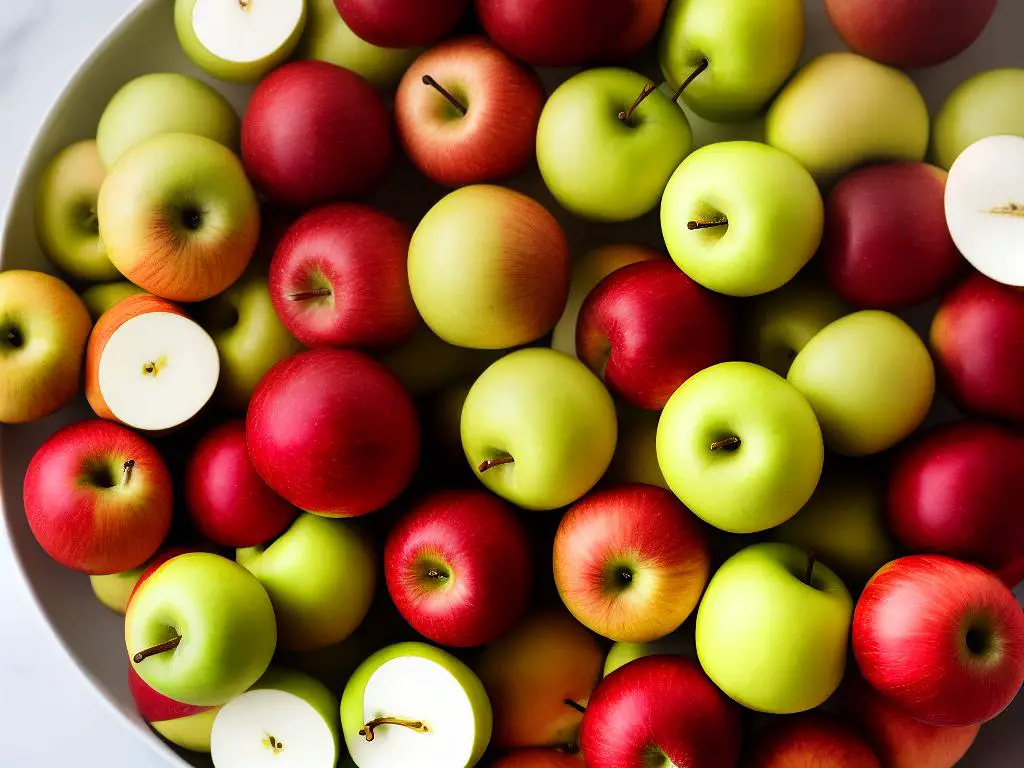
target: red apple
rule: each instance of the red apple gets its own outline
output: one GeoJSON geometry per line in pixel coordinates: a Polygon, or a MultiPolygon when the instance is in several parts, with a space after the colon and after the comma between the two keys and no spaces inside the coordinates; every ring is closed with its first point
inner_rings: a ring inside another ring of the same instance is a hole
{"type": "Polygon", "coordinates": [[[591,0],[534,0],[530,3],[519,0],[476,0],[476,8],[481,22],[487,34],[512,55],[534,65],[557,66],[580,65],[600,57],[631,21],[632,0],[603,0],[598,3],[591,0]]]}
{"type": "Polygon", "coordinates": [[[621,61],[640,53],[658,34],[669,0],[630,0],[630,19],[625,28],[614,37],[612,43],[601,58],[610,61],[621,61]]]}
{"type": "Polygon", "coordinates": [[[298,510],[271,490],[252,466],[247,450],[245,420],[236,419],[214,428],[200,440],[186,467],[185,480],[186,503],[193,526],[203,536],[220,545],[239,548],[263,545],[281,534],[297,516],[298,510]]]}
{"type": "Polygon", "coordinates": [[[448,34],[459,22],[469,6],[470,0],[333,0],[346,25],[361,39],[375,46],[395,48],[410,48],[430,45],[448,34]]]}
{"type": "Polygon", "coordinates": [[[403,75],[395,97],[395,115],[398,137],[408,157],[423,174],[441,184],[453,187],[476,183],[503,181],[523,171],[534,160],[537,125],[546,97],[542,84],[533,70],[519,63],[486,37],[470,36],[447,41],[421,55],[403,75]]]}
{"type": "Polygon", "coordinates": [[[140,716],[168,741],[186,749],[201,752],[209,752],[213,722],[220,707],[210,707],[185,704],[169,698],[159,693],[142,680],[133,667],[129,664],[128,683],[129,690],[140,716]]]}
{"type": "Polygon", "coordinates": [[[660,259],[631,265],[615,271],[600,282],[585,299],[577,320],[576,347],[579,358],[604,380],[610,390],[632,405],[659,411],[681,384],[694,374],[710,366],[731,359],[733,347],[732,320],[724,299],[699,285],[668,260],[660,259]]]}
{"type": "Polygon", "coordinates": [[[866,681],[913,717],[932,725],[967,726],[988,721],[1006,709],[1024,682],[1024,611],[1011,591],[992,572],[977,565],[938,555],[911,555],[896,560],[882,567],[866,586],[856,606],[853,619],[852,644],[857,664],[866,681]]]}
{"type": "Polygon", "coordinates": [[[966,280],[947,295],[935,314],[930,331],[930,341],[941,379],[952,398],[965,410],[974,414],[1008,420],[1024,426],[1024,292],[976,274],[966,280]]]}
{"type": "Polygon", "coordinates": [[[584,764],[581,753],[551,748],[530,748],[513,751],[495,761],[492,768],[583,768],[584,764]]]}
{"type": "Polygon", "coordinates": [[[138,568],[157,551],[169,531],[172,517],[172,482],[167,466],[155,447],[127,427],[104,420],[88,420],[66,426],[55,433],[40,447],[31,460],[25,475],[23,493],[25,511],[30,529],[47,554],[62,565],[93,575],[113,574],[138,568]]]}
{"type": "Polygon", "coordinates": [[[398,610],[414,629],[436,644],[458,647],[470,647],[492,642],[504,633],[523,616],[530,596],[532,573],[530,549],[523,525],[506,503],[483,490],[446,491],[429,496],[393,526],[386,541],[384,565],[388,591],[398,610]]]}
{"type": "Polygon", "coordinates": [[[563,602],[582,624],[615,642],[649,643],[675,631],[696,607],[710,574],[709,542],[702,524],[671,492],[660,487],[640,484],[629,484],[593,492],[572,506],[561,520],[554,541],[553,560],[555,582],[563,602]]]}
{"type": "Polygon", "coordinates": [[[908,162],[869,166],[855,171],[839,182],[827,196],[825,234],[820,255],[826,275],[832,287],[843,299],[860,308],[879,309],[900,309],[916,305],[946,290],[965,271],[967,264],[957,249],[946,225],[944,199],[947,172],[929,164],[908,162]]]}
{"type": "Polygon", "coordinates": [[[858,733],[833,715],[814,711],[772,720],[760,730],[745,749],[745,767],[750,768],[818,768],[823,765],[832,768],[881,768],[881,763],[871,748],[858,733]]]}
{"type": "Polygon", "coordinates": [[[391,116],[382,96],[368,81],[347,69],[323,61],[303,60],[285,64],[266,77],[254,90],[242,120],[241,153],[247,171],[254,184],[273,202],[294,208],[308,208],[329,202],[358,198],[371,193],[384,181],[393,164],[394,144],[391,116]]]}
{"type": "Polygon", "coordinates": [[[272,489],[298,508],[321,515],[343,517],[361,515],[380,509],[402,492],[411,480],[419,460],[420,432],[417,413],[410,397],[388,368],[361,352],[323,348],[299,353],[275,365],[258,384],[248,408],[246,437],[251,460],[258,473],[272,489]]]}
{"type": "Polygon", "coordinates": [[[580,731],[580,743],[588,768],[645,768],[652,765],[670,764],[690,768],[730,768],[738,763],[741,739],[740,711],[706,676],[697,664],[680,655],[655,655],[634,660],[606,676],[590,698],[580,731]],[[665,763],[654,761],[660,757],[665,763]]]}
{"type": "Polygon", "coordinates": [[[292,335],[306,347],[339,346],[372,349],[387,349],[396,346],[411,336],[420,321],[408,286],[407,263],[411,232],[405,224],[377,209],[362,204],[344,203],[322,207],[307,213],[296,221],[279,243],[270,266],[270,293],[276,312],[292,335]]]}

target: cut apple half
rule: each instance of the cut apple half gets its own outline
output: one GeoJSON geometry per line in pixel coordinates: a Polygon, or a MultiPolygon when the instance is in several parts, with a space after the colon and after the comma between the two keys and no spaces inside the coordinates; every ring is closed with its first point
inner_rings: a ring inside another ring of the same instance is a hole
{"type": "Polygon", "coordinates": [[[192,14],[192,29],[199,43],[213,55],[230,62],[239,63],[257,62],[277,53],[289,43],[304,18],[306,0],[196,0],[192,14]]]}
{"type": "Polygon", "coordinates": [[[172,302],[148,295],[139,295],[122,300],[100,317],[91,333],[86,352],[86,394],[88,402],[98,416],[141,430],[157,432],[171,429],[189,421],[204,407],[214,393],[219,378],[220,364],[217,349],[209,334],[172,302]]]}

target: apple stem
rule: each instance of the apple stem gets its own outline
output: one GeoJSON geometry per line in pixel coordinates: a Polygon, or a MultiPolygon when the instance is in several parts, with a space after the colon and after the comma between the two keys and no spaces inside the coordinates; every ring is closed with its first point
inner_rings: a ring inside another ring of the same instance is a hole
{"type": "Polygon", "coordinates": [[[696,68],[683,82],[673,95],[672,99],[673,103],[677,101],[688,86],[701,74],[709,68],[709,62],[707,58],[703,58],[696,68]]]}
{"type": "Polygon", "coordinates": [[[322,287],[313,290],[290,294],[288,295],[288,299],[292,301],[303,301],[330,296],[332,293],[331,289],[326,287],[322,287]]]}
{"type": "Polygon", "coordinates": [[[803,580],[808,586],[812,586],[813,573],[816,562],[816,554],[812,549],[808,553],[808,559],[803,580]]]}
{"type": "Polygon", "coordinates": [[[421,721],[411,721],[388,717],[379,717],[365,724],[364,728],[359,731],[359,735],[365,736],[366,742],[372,742],[375,736],[374,729],[383,725],[394,725],[404,727],[419,733],[426,733],[430,729],[421,721]]]}
{"type": "Polygon", "coordinates": [[[656,86],[652,83],[648,82],[644,86],[640,94],[629,108],[625,111],[621,111],[617,114],[619,120],[628,124],[633,113],[639,106],[650,94],[656,90],[656,86]]]}
{"type": "Polygon", "coordinates": [[[135,463],[135,459],[130,459],[123,463],[122,485],[127,486],[130,481],[135,463]]]}
{"type": "Polygon", "coordinates": [[[500,466],[513,463],[515,459],[511,456],[502,456],[486,460],[478,466],[478,471],[481,473],[488,471],[490,469],[500,466]]]}
{"type": "Polygon", "coordinates": [[[437,90],[448,101],[464,116],[467,114],[467,108],[447,90],[440,85],[431,75],[424,75],[422,79],[423,83],[437,90]]]}
{"type": "Polygon", "coordinates": [[[728,219],[719,219],[721,220],[705,221],[692,221],[688,222],[687,227],[690,231],[707,229],[724,226],[728,225],[728,219]]]}
{"type": "Polygon", "coordinates": [[[1024,218],[1024,205],[1013,202],[1010,202],[1005,205],[992,208],[989,212],[993,214],[1013,217],[1024,218]]]}
{"type": "Polygon", "coordinates": [[[740,446],[741,440],[737,437],[734,436],[715,441],[710,446],[711,451],[726,450],[735,450],[740,446]]]}
{"type": "Polygon", "coordinates": [[[249,10],[252,0],[238,0],[239,5],[242,10],[249,10]]]}
{"type": "Polygon", "coordinates": [[[565,699],[563,703],[580,713],[585,714],[587,710],[584,706],[573,700],[569,699],[565,699]]]}
{"type": "Polygon", "coordinates": [[[174,638],[136,653],[132,659],[137,665],[148,658],[177,648],[180,643],[182,638],[176,635],[174,638]]]}

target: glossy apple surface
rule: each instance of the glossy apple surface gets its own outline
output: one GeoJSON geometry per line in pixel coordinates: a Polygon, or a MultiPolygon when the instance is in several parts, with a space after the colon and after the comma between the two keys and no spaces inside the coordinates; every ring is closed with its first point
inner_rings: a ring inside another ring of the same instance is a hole
{"type": "Polygon", "coordinates": [[[834,768],[881,768],[882,764],[869,745],[857,731],[835,716],[819,712],[809,712],[773,721],[757,733],[745,749],[745,764],[753,768],[807,768],[818,765],[834,768]]]}
{"type": "Polygon", "coordinates": [[[338,12],[357,35],[374,45],[392,47],[426,46],[438,41],[456,26],[470,5],[470,0],[334,0],[338,12]]]}
{"type": "Polygon", "coordinates": [[[669,0],[630,0],[631,11],[629,23],[615,36],[610,46],[606,49],[602,58],[612,61],[623,61],[638,54],[658,36],[669,0]]]}
{"type": "Polygon", "coordinates": [[[1024,68],[998,68],[977,73],[962,81],[949,95],[935,116],[932,131],[931,154],[938,165],[948,170],[964,150],[983,138],[1001,135],[1024,136],[1024,109],[1011,95],[1019,92],[1024,85],[1024,68]]]}
{"type": "Polygon", "coordinates": [[[128,688],[140,716],[163,737],[175,745],[194,752],[206,753],[210,752],[210,737],[213,725],[219,707],[200,706],[184,704],[164,696],[153,689],[140,677],[133,667],[129,667],[128,676],[128,688]]]}
{"type": "Polygon", "coordinates": [[[101,315],[123,299],[145,293],[143,289],[126,280],[93,285],[81,292],[81,298],[94,324],[101,315]]]}

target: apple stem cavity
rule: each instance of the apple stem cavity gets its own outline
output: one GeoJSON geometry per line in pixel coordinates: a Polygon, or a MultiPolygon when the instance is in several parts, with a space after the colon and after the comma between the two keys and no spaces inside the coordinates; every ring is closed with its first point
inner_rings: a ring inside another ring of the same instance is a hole
{"type": "Polygon", "coordinates": [[[511,456],[502,456],[491,459],[488,459],[482,462],[478,467],[478,471],[482,473],[499,466],[514,463],[514,458],[511,456]]]}
{"type": "Polygon", "coordinates": [[[129,484],[135,464],[135,459],[130,459],[124,463],[123,466],[122,481],[122,485],[126,486],[129,484]]]}
{"type": "Polygon", "coordinates": [[[656,90],[656,86],[652,83],[648,82],[644,86],[640,94],[626,111],[620,111],[618,114],[618,119],[627,124],[631,125],[630,120],[634,112],[647,97],[656,90]]]}
{"type": "Polygon", "coordinates": [[[169,640],[136,653],[133,658],[134,663],[138,664],[153,656],[155,656],[177,648],[181,641],[181,636],[176,636],[169,640]]]}
{"type": "Polygon", "coordinates": [[[808,556],[803,582],[809,586],[814,586],[812,585],[814,567],[816,563],[816,553],[812,550],[808,551],[808,556]]]}
{"type": "Polygon", "coordinates": [[[688,222],[687,227],[690,231],[707,229],[725,226],[728,224],[728,219],[719,219],[721,220],[703,221],[692,221],[688,222]]]}
{"type": "Polygon", "coordinates": [[[292,294],[287,295],[290,301],[306,301],[331,296],[332,292],[330,288],[324,287],[292,294]]]}
{"type": "Polygon", "coordinates": [[[438,91],[448,102],[450,102],[461,115],[465,116],[468,110],[454,95],[444,88],[430,75],[423,75],[422,82],[438,91]]]}
{"type": "Polygon", "coordinates": [[[729,451],[734,451],[738,449],[741,444],[740,438],[733,436],[713,442],[710,446],[710,451],[718,451],[722,450],[729,451]]]}
{"type": "Polygon", "coordinates": [[[989,213],[996,215],[1006,216],[1020,218],[1024,218],[1024,205],[1015,202],[1011,202],[1004,205],[995,207],[990,210],[989,213]]]}
{"type": "Polygon", "coordinates": [[[365,724],[364,728],[359,731],[358,734],[364,736],[367,742],[372,742],[375,737],[374,730],[379,727],[385,725],[394,725],[404,727],[419,733],[424,733],[429,732],[429,728],[421,721],[412,721],[388,717],[379,717],[365,724]]]}
{"type": "Polygon", "coordinates": [[[563,703],[580,713],[585,715],[587,708],[575,701],[570,699],[565,699],[563,703]]]}
{"type": "Polygon", "coordinates": [[[704,57],[692,73],[688,76],[674,93],[672,97],[672,102],[677,102],[687,87],[701,74],[709,68],[709,60],[704,57]]]}

